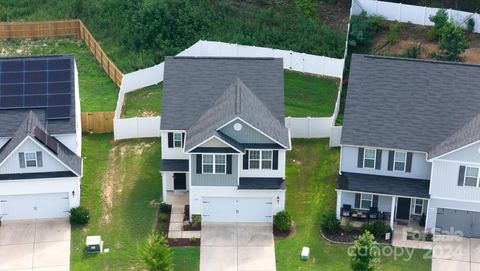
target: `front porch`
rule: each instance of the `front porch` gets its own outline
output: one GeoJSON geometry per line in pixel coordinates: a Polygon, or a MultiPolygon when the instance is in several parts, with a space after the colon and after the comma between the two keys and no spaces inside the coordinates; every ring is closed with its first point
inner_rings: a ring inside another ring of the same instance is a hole
{"type": "Polygon", "coordinates": [[[164,200],[166,203],[173,206],[174,205],[181,205],[186,206],[184,205],[189,205],[189,192],[187,191],[178,192],[172,191],[167,191],[166,193],[166,197],[164,200]]]}

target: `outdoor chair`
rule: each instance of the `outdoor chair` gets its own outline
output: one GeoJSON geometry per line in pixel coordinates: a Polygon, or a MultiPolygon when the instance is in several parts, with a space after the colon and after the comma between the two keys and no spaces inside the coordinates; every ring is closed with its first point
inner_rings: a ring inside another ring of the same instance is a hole
{"type": "Polygon", "coordinates": [[[344,217],[350,217],[351,215],[351,210],[352,212],[351,205],[345,204],[344,204],[342,208],[341,216],[342,215],[344,217]]]}
{"type": "Polygon", "coordinates": [[[368,219],[371,220],[377,220],[379,219],[379,215],[378,208],[376,207],[370,207],[368,215],[368,219]]]}

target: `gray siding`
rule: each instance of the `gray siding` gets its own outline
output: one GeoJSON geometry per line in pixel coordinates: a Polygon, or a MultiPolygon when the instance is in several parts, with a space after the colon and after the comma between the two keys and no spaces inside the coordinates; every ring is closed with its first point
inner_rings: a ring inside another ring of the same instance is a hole
{"type": "Polygon", "coordinates": [[[399,177],[421,179],[430,179],[431,169],[431,163],[426,161],[426,153],[413,153],[412,160],[412,165],[411,172],[391,171],[387,171],[388,163],[388,157],[389,149],[382,149],[381,169],[361,168],[357,167],[358,147],[342,146],[341,152],[342,150],[341,170],[345,172],[349,172],[358,173],[379,175],[399,177]]]}
{"type": "Polygon", "coordinates": [[[232,174],[196,174],[196,168],[197,162],[196,155],[191,155],[191,178],[192,186],[238,186],[238,155],[232,155],[232,174]]]}
{"type": "Polygon", "coordinates": [[[271,140],[242,121],[238,120],[234,121],[221,129],[219,130],[236,141],[240,143],[262,143],[267,144],[276,143],[271,140]],[[242,123],[242,128],[240,131],[236,131],[233,127],[235,123],[242,123]]]}
{"type": "Polygon", "coordinates": [[[468,147],[455,151],[440,158],[438,159],[445,160],[463,161],[465,162],[480,163],[480,154],[479,150],[480,146],[480,143],[476,143],[468,147]]]}

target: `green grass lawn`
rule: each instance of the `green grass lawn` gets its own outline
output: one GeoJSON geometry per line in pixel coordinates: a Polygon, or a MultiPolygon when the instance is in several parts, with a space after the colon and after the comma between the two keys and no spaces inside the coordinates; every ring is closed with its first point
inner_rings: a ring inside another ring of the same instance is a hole
{"type": "MultiPolygon", "coordinates": [[[[336,80],[324,78],[293,72],[286,71],[284,75],[285,97],[285,115],[295,117],[330,117],[333,113],[338,89],[336,80]]],[[[123,118],[137,117],[156,116],[160,115],[162,102],[163,84],[152,86],[126,94],[123,109],[123,118]]]]}
{"type": "Polygon", "coordinates": [[[37,55],[60,54],[74,54],[78,71],[81,106],[81,110],[85,112],[114,111],[117,99],[118,89],[100,66],[85,44],[80,39],[72,38],[64,38],[60,39],[47,39],[25,40],[0,40],[1,56],[37,55]]]}
{"type": "MultiPolygon", "coordinates": [[[[342,245],[333,245],[323,240],[320,235],[320,223],[322,215],[336,207],[335,179],[338,173],[339,153],[338,149],[329,149],[327,140],[293,140],[293,150],[287,153],[287,196],[286,209],[292,215],[292,219],[296,222],[296,235],[283,240],[277,240],[275,244],[277,267],[277,271],[308,270],[350,270],[349,259],[347,252],[348,246],[342,245]],[[306,262],[301,261],[299,256],[302,246],[310,246],[310,260],[306,262]]],[[[431,261],[422,258],[427,251],[416,250],[413,257],[410,261],[404,261],[405,257],[401,257],[395,260],[391,257],[381,257],[376,270],[431,270],[431,261]]]]}
{"type": "MultiPolygon", "coordinates": [[[[161,196],[161,179],[159,171],[161,156],[160,139],[127,140],[114,142],[111,134],[93,134],[83,136],[84,175],[82,182],[82,192],[81,204],[89,208],[91,215],[90,223],[84,228],[72,227],[71,259],[71,270],[143,270],[139,264],[138,252],[154,225],[156,207],[150,204],[154,201],[159,201],[161,196]],[[101,235],[104,242],[104,247],[110,248],[110,252],[97,255],[86,255],[84,251],[86,235],[101,235]]],[[[185,267],[199,262],[199,248],[179,248],[173,249],[175,262],[178,266],[178,270],[190,270],[185,267]]]]}

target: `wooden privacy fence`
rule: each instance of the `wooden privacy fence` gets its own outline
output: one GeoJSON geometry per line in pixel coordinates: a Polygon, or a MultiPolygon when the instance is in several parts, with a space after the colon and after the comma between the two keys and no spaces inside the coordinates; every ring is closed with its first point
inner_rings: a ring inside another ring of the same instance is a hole
{"type": "Polygon", "coordinates": [[[0,39],[14,39],[37,38],[62,37],[75,36],[81,38],[85,43],[102,67],[114,83],[119,87],[121,85],[123,74],[117,67],[108,57],[102,49],[99,44],[85,26],[82,21],[78,19],[72,20],[51,21],[37,22],[5,23],[0,23],[0,39]]]}
{"type": "Polygon", "coordinates": [[[114,112],[82,112],[81,114],[82,132],[107,133],[113,132],[113,126],[114,112]]]}

